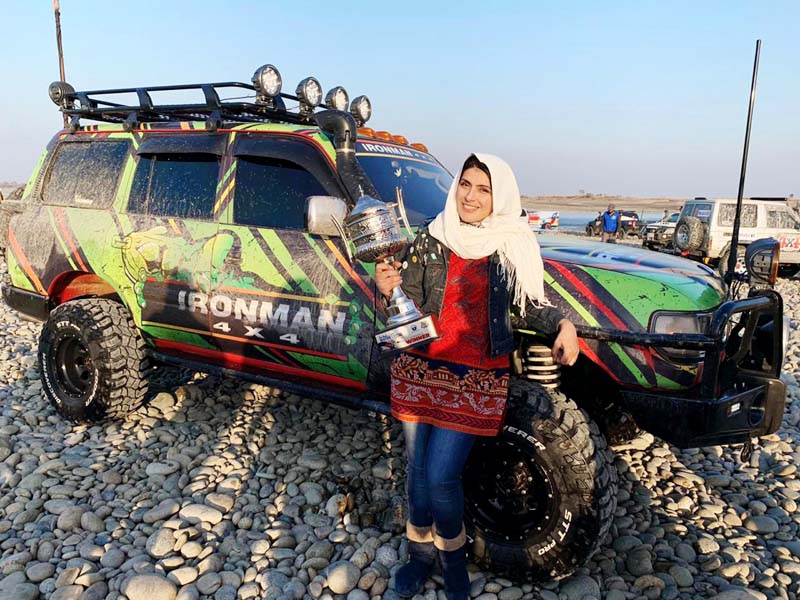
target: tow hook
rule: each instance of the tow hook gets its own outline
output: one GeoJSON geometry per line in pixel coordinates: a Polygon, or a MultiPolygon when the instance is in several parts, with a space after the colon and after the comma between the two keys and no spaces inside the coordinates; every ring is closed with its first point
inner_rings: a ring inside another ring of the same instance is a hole
{"type": "Polygon", "coordinates": [[[740,454],[740,461],[743,463],[748,463],[753,453],[753,445],[752,440],[748,439],[742,446],[740,454]]]}

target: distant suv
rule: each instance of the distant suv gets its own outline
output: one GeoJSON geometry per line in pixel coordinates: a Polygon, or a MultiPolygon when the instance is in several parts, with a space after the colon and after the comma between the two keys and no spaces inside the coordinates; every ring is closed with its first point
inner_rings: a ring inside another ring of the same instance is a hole
{"type": "MultiPolygon", "coordinates": [[[[638,214],[634,211],[628,211],[622,210],[618,212],[620,216],[618,235],[627,237],[638,235],[640,218],[638,214]]],[[[586,225],[586,234],[589,236],[599,236],[602,232],[602,213],[586,225]]]]}
{"type": "MultiPolygon", "coordinates": [[[[684,205],[674,232],[674,245],[683,255],[717,266],[722,274],[727,268],[737,200],[697,197],[688,201],[684,205]]],[[[797,215],[789,206],[786,198],[752,197],[743,200],[737,257],[737,270],[743,270],[745,249],[754,240],[772,237],[780,242],[780,264],[800,264],[800,220],[797,215]]]]}
{"type": "Polygon", "coordinates": [[[655,222],[647,224],[642,230],[642,245],[648,249],[655,250],[663,248],[666,249],[672,248],[673,244],[673,234],[679,218],[680,213],[676,212],[665,218],[655,222]]]}
{"type": "MultiPolygon", "coordinates": [[[[453,177],[425,148],[400,136],[363,127],[372,109],[362,96],[348,106],[346,91],[334,87],[320,110],[321,89],[315,79],[303,80],[296,95],[281,93],[277,71],[268,65],[257,70],[252,82],[77,92],[61,81],[51,85],[51,97],[71,121],[47,146],[26,188],[22,211],[11,218],[4,300],[24,317],[44,321],[38,351],[43,392],[61,416],[77,422],[123,417],[146,401],[152,366],[167,363],[274,385],[309,397],[389,414],[389,362],[373,337],[387,322],[373,280],[374,264],[351,261],[331,217],[342,219],[363,194],[404,205],[411,228],[419,227],[442,210],[453,177]],[[159,105],[155,94],[176,89],[203,94],[198,103],[159,105]],[[221,101],[217,91],[233,85],[256,97],[255,102],[221,101]],[[116,98],[132,94],[138,102],[128,107],[116,98]],[[301,110],[287,111],[287,100],[301,110]]],[[[616,517],[617,473],[608,442],[629,439],[639,425],[680,448],[739,443],[776,431],[784,411],[785,387],[779,376],[785,351],[781,296],[770,289],[755,290],[747,300],[731,300],[713,269],[682,258],[544,234],[540,237],[548,297],[578,328],[582,353],[576,366],[562,369],[551,361],[549,337],[518,327],[506,422],[499,437],[480,439],[470,457],[465,471],[465,507],[474,560],[485,567],[529,580],[561,577],[574,571],[598,549],[616,517]]],[[[767,269],[776,252],[767,248],[752,268],[767,269]]]]}

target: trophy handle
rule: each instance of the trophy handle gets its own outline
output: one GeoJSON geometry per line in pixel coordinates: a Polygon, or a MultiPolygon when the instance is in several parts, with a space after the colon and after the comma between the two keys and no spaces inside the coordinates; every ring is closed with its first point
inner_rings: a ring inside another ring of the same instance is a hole
{"type": "Polygon", "coordinates": [[[346,233],[342,224],[336,217],[332,215],[331,219],[334,225],[338,231],[343,241],[344,246],[348,257],[349,262],[353,263],[353,256],[350,247],[349,241],[347,237],[346,233]]]}
{"type": "Polygon", "coordinates": [[[397,200],[396,204],[398,208],[403,225],[407,233],[409,238],[414,239],[414,234],[410,228],[410,225],[404,205],[402,189],[398,187],[396,190],[396,198],[397,200]]]}

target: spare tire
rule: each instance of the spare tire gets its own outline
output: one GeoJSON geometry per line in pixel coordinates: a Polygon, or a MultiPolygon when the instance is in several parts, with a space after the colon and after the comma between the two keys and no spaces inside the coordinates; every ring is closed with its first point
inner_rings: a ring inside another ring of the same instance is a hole
{"type": "Polygon", "coordinates": [[[685,216],[680,218],[676,226],[673,238],[674,245],[680,250],[685,251],[690,251],[699,249],[704,241],[705,233],[704,225],[702,221],[696,217],[690,216],[685,216]]]}

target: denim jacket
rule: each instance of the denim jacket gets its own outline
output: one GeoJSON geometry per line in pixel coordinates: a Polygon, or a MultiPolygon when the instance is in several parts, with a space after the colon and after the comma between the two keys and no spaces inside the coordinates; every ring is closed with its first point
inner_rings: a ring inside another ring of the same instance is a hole
{"type": "MultiPolygon", "coordinates": [[[[420,228],[418,234],[401,259],[402,289],[417,305],[423,313],[441,315],[447,278],[450,250],[429,234],[427,228],[420,228]]],[[[501,273],[499,257],[496,253],[491,256],[489,264],[489,318],[491,353],[492,357],[511,353],[514,349],[513,329],[532,329],[546,336],[554,337],[563,314],[553,307],[536,308],[529,302],[524,319],[511,306],[511,297],[501,273]]]]}

